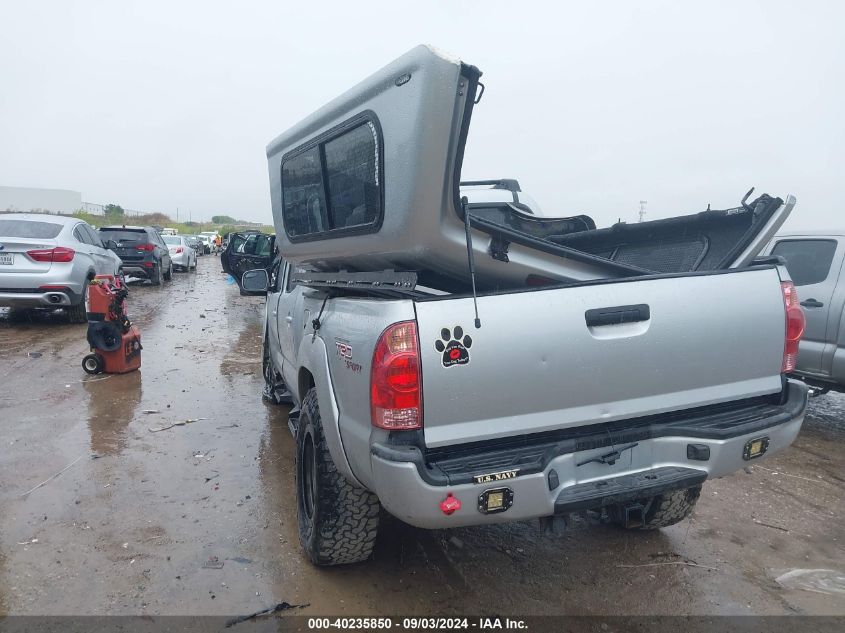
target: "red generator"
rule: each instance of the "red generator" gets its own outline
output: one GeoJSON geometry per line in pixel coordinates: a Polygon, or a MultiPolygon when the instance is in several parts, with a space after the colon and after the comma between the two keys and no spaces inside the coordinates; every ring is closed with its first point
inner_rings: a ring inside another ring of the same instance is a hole
{"type": "Polygon", "coordinates": [[[82,367],[88,374],[111,373],[126,373],[139,369],[141,364],[141,335],[137,327],[132,325],[125,312],[125,301],[128,291],[121,279],[110,275],[98,275],[89,284],[87,311],[88,325],[87,337],[92,353],[83,358],[82,367]]]}

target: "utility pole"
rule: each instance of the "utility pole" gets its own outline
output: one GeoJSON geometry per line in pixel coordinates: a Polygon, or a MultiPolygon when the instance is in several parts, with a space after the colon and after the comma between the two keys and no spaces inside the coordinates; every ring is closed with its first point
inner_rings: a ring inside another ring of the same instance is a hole
{"type": "Polygon", "coordinates": [[[646,214],[646,210],[645,208],[647,203],[648,202],[644,200],[640,200],[639,203],[640,204],[639,217],[638,222],[641,223],[643,222],[646,214]]]}
{"type": "Polygon", "coordinates": [[[176,210],[177,220],[177,224],[179,221],[179,209],[177,206],[176,210]]]}

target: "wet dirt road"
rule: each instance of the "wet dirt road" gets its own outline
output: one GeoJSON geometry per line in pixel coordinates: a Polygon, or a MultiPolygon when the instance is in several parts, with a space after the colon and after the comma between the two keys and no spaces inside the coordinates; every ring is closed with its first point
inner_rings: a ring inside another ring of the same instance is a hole
{"type": "Polygon", "coordinates": [[[128,313],[142,329],[144,346],[142,371],[123,376],[87,377],[79,365],[86,351],[85,326],[69,325],[59,316],[22,321],[0,317],[0,614],[248,614],[282,601],[310,604],[302,614],[790,614],[845,614],[845,594],[781,588],[773,579],[790,569],[845,569],[845,396],[831,395],[816,399],[798,441],[788,452],[725,479],[707,482],[693,519],[659,532],[633,533],[579,519],[562,535],[546,535],[537,522],[432,532],[415,529],[385,516],[373,561],[352,567],[317,570],[305,560],[298,546],[293,481],[293,444],[286,425],[286,409],[261,402],[261,298],[242,298],[220,271],[217,257],[204,257],[197,273],[181,273],[163,287],[132,287],[128,313]],[[190,418],[198,421],[155,432],[151,431],[190,418]],[[203,568],[211,556],[223,563],[222,568],[203,568]]]}

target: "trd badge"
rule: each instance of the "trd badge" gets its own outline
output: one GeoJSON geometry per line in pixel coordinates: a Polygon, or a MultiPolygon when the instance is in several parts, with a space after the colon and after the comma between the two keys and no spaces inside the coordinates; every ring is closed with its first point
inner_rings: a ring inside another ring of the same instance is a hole
{"type": "Polygon", "coordinates": [[[472,339],[470,335],[465,335],[461,326],[455,326],[453,331],[446,327],[441,330],[441,338],[435,341],[435,347],[437,351],[442,353],[442,363],[444,367],[450,367],[456,365],[463,365],[469,363],[470,357],[468,351],[472,344],[472,339]]]}

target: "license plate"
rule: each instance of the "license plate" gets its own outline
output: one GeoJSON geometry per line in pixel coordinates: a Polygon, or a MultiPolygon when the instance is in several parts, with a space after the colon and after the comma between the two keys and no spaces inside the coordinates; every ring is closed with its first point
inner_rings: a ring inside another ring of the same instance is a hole
{"type": "Polygon", "coordinates": [[[0,253],[0,265],[14,265],[14,253],[0,253]]]}

